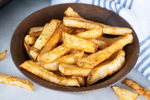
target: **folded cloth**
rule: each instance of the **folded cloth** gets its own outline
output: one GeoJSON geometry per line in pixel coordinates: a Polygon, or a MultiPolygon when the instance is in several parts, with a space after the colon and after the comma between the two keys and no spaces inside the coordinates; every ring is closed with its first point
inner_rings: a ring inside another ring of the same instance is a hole
{"type": "Polygon", "coordinates": [[[51,5],[63,3],[84,3],[91,4],[105,8],[114,12],[118,14],[122,17],[128,22],[129,22],[136,32],[138,36],[140,43],[140,51],[139,58],[136,65],[135,64],[135,69],[141,73],[150,81],[150,29],[148,26],[150,25],[149,14],[148,16],[150,10],[150,6],[149,5],[150,1],[148,0],[143,0],[145,1],[139,0],[52,0],[51,3],[51,5]]]}

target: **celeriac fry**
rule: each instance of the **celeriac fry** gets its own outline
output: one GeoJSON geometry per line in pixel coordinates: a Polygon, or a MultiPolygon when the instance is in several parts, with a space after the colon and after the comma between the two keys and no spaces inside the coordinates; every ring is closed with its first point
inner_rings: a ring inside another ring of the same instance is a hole
{"type": "Polygon", "coordinates": [[[32,46],[29,51],[29,55],[31,59],[36,60],[37,56],[39,55],[40,51],[39,49],[35,48],[32,46]]]}
{"type": "Polygon", "coordinates": [[[6,57],[7,53],[7,50],[6,50],[2,52],[0,52],[0,60],[2,60],[6,57]]]}
{"type": "Polygon", "coordinates": [[[107,26],[103,28],[103,32],[104,34],[117,35],[124,35],[132,33],[132,30],[130,28],[116,27],[112,27],[107,25],[107,26]]]}
{"type": "Polygon", "coordinates": [[[123,89],[124,88],[114,87],[115,86],[112,87],[116,95],[118,96],[119,100],[136,100],[138,98],[138,94],[135,93],[129,90],[123,89]]]}
{"type": "Polygon", "coordinates": [[[85,29],[80,28],[76,28],[73,32],[74,36],[75,35],[78,33],[86,31],[85,29]]]}
{"type": "Polygon", "coordinates": [[[40,63],[40,65],[48,70],[53,71],[58,71],[58,67],[60,62],[63,63],[71,64],[75,64],[77,60],[83,57],[84,53],[84,52],[77,51],[79,52],[75,52],[75,53],[63,56],[50,63],[46,63],[38,62],[39,65],[40,63]]]}
{"type": "Polygon", "coordinates": [[[35,52],[38,50],[38,52],[40,52],[40,51],[42,48],[47,42],[51,36],[61,23],[61,21],[53,19],[50,21],[50,23],[45,24],[44,28],[42,32],[36,41],[32,48],[36,48],[37,50],[35,51],[31,49],[30,51],[30,55],[35,61],[36,59],[39,54],[39,53],[35,52]]]}
{"type": "Polygon", "coordinates": [[[104,41],[96,39],[89,39],[90,41],[96,44],[97,44],[98,48],[103,49],[107,47],[108,45],[108,43],[104,41]]]}
{"type": "Polygon", "coordinates": [[[26,61],[20,65],[20,67],[30,72],[43,79],[56,84],[66,86],[80,86],[80,85],[77,79],[72,78],[68,78],[54,74],[54,73],[49,71],[44,68],[39,66],[39,65],[34,62],[30,60],[29,60],[27,61],[26,61]]]}
{"type": "Polygon", "coordinates": [[[38,61],[48,62],[46,63],[50,62],[48,63],[52,62],[58,58],[62,56],[71,51],[71,49],[67,47],[62,44],[62,45],[59,46],[50,51],[38,56],[38,61]]]}
{"type": "Polygon", "coordinates": [[[62,33],[62,32],[66,31],[67,32],[71,32],[74,30],[71,28],[67,27],[62,24],[61,24],[57,30],[56,30],[52,36],[48,41],[44,47],[42,49],[40,53],[41,54],[42,54],[51,50],[55,47],[56,47],[56,46],[58,43],[61,37],[62,33]]]}
{"type": "Polygon", "coordinates": [[[37,49],[41,50],[41,48],[45,45],[48,40],[54,33],[56,29],[57,29],[61,22],[60,20],[52,19],[50,22],[50,23],[45,24],[44,28],[42,32],[36,41],[33,47],[37,48],[37,49]]]}
{"type": "Polygon", "coordinates": [[[97,28],[99,29],[94,29],[83,32],[76,34],[76,36],[86,39],[96,38],[102,35],[102,28],[97,28]]]}
{"type": "Polygon", "coordinates": [[[34,45],[34,44],[36,40],[36,38],[29,35],[26,35],[24,39],[25,43],[30,45],[34,45]]]}
{"type": "Polygon", "coordinates": [[[25,79],[23,79],[13,76],[0,73],[0,83],[5,84],[17,86],[23,88],[28,89],[26,90],[34,91],[34,89],[33,84],[29,81],[25,79]]]}
{"type": "Polygon", "coordinates": [[[40,35],[43,30],[43,27],[32,27],[31,29],[30,27],[29,34],[30,36],[35,37],[41,36],[40,35]]]}
{"type": "Polygon", "coordinates": [[[69,7],[65,10],[64,14],[67,16],[74,17],[80,17],[80,15],[75,11],[73,11],[75,10],[70,7],[69,7]]]}
{"type": "Polygon", "coordinates": [[[75,53],[63,56],[57,59],[56,61],[63,63],[70,64],[75,64],[77,60],[82,58],[84,56],[84,52],[83,52],[77,51],[79,52],[75,52],[75,53]]]}
{"type": "Polygon", "coordinates": [[[77,65],[73,65],[61,63],[59,65],[59,70],[62,74],[67,75],[80,76],[88,76],[88,75],[92,69],[88,68],[86,68],[78,67],[77,65]]]}
{"type": "Polygon", "coordinates": [[[59,62],[58,61],[54,61],[50,63],[49,63],[35,62],[38,64],[42,67],[50,71],[58,71],[59,62]]]}
{"type": "Polygon", "coordinates": [[[91,54],[85,58],[83,58],[77,61],[77,65],[80,66],[88,68],[92,68],[108,58],[114,53],[119,50],[123,48],[124,46],[133,42],[133,38],[132,34],[127,34],[129,35],[122,36],[122,38],[106,48],[102,50],[99,50],[98,52],[91,54]]]}
{"type": "Polygon", "coordinates": [[[83,19],[83,18],[69,17],[64,17],[63,19],[63,23],[65,26],[77,28],[91,29],[94,29],[102,27],[98,24],[98,23],[83,19]]]}
{"type": "Polygon", "coordinates": [[[78,37],[74,35],[69,34],[64,32],[63,35],[63,42],[66,47],[79,50],[87,52],[92,53],[96,52],[97,46],[97,45],[92,42],[78,37]]]}
{"type": "Polygon", "coordinates": [[[72,76],[72,78],[74,78],[78,80],[80,84],[80,85],[84,86],[85,85],[85,81],[84,77],[78,76],[72,76]]]}
{"type": "Polygon", "coordinates": [[[139,94],[143,96],[149,100],[150,100],[150,91],[145,88],[144,87],[140,85],[136,82],[130,79],[126,78],[122,83],[126,85],[134,90],[139,94]]]}
{"type": "Polygon", "coordinates": [[[88,76],[87,80],[87,84],[89,85],[93,84],[102,79],[106,77],[111,75],[116,72],[121,68],[125,61],[125,52],[122,50],[121,50],[117,52],[117,56],[115,57],[111,60],[109,60],[105,62],[100,64],[93,69],[92,70],[88,76]]]}
{"type": "Polygon", "coordinates": [[[63,20],[64,25],[68,26],[69,27],[81,28],[90,29],[96,29],[100,27],[103,28],[103,32],[104,34],[119,35],[124,35],[132,33],[132,30],[129,28],[117,27],[113,27],[106,25],[104,25],[104,24],[91,21],[81,18],[69,17],[64,17],[63,20]]]}

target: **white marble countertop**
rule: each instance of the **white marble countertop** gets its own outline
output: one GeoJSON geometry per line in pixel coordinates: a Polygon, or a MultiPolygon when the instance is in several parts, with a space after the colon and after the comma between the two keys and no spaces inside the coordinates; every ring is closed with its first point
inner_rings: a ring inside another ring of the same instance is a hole
{"type": "MultiPolygon", "coordinates": [[[[28,78],[22,74],[16,67],[13,62],[11,58],[10,51],[10,43],[11,37],[14,31],[17,26],[24,18],[32,13],[37,10],[50,5],[50,0],[23,0],[14,0],[4,8],[2,9],[0,9],[0,51],[7,49],[8,51],[8,53],[7,58],[0,62],[0,73],[3,73],[13,75],[24,78],[28,78]]],[[[95,99],[102,100],[118,100],[117,96],[114,93],[110,87],[104,88],[99,90],[83,93],[67,93],[51,90],[40,86],[35,83],[34,84],[36,89],[35,92],[31,92],[17,87],[6,85],[0,84],[0,100],[49,100],[47,99],[56,100],[61,100],[59,99],[66,100],[97,100],[95,99]]],[[[149,89],[150,89],[150,82],[146,80],[143,76],[134,69],[125,77],[127,77],[135,80],[145,87],[149,89]]],[[[121,87],[127,88],[127,87],[119,83],[115,84],[118,86],[123,86],[121,87]]],[[[142,97],[139,97],[138,100],[146,100],[142,97]]]]}

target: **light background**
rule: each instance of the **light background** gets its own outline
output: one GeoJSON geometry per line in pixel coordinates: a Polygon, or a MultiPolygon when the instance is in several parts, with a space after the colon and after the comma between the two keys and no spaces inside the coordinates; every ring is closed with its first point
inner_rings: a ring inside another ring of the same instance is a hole
{"type": "MultiPolygon", "coordinates": [[[[24,78],[28,78],[22,74],[15,66],[11,58],[10,51],[10,43],[11,37],[14,31],[17,26],[25,17],[29,15],[35,11],[48,6],[50,5],[50,0],[15,0],[2,9],[0,9],[0,51],[7,49],[8,51],[8,53],[7,58],[0,62],[0,73],[3,73],[13,75],[24,78]]],[[[34,83],[36,90],[35,92],[31,92],[17,87],[0,84],[0,100],[118,100],[117,96],[114,93],[110,87],[99,90],[94,91],[90,92],[82,93],[68,93],[60,92],[48,89],[45,88],[40,86],[35,83],[34,83]]],[[[150,82],[145,79],[141,74],[134,69],[127,75],[127,77],[135,80],[147,88],[150,89],[150,82]]],[[[127,87],[119,83],[115,84],[118,86],[123,86],[121,87],[127,88],[127,87]]],[[[137,11],[137,14],[142,14],[143,10],[141,12],[139,8],[139,11],[137,11]]],[[[142,97],[141,97],[137,100],[146,100],[142,97]]],[[[143,23],[148,23],[143,21],[143,23]]],[[[145,11],[147,10],[146,8],[145,11]]]]}

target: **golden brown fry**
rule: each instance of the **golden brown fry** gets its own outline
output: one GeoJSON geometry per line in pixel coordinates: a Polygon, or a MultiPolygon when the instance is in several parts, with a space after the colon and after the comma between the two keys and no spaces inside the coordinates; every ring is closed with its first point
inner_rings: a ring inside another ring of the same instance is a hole
{"type": "Polygon", "coordinates": [[[80,16],[76,11],[75,12],[73,8],[69,7],[68,6],[67,11],[66,9],[64,13],[66,16],[75,17],[80,17],[80,16]]]}
{"type": "Polygon", "coordinates": [[[29,34],[30,36],[35,37],[41,36],[40,35],[43,30],[43,27],[32,27],[31,29],[30,27],[29,34]]]}
{"type": "Polygon", "coordinates": [[[63,20],[64,25],[68,26],[69,27],[81,28],[90,29],[96,29],[100,27],[103,28],[103,32],[104,34],[119,35],[124,35],[132,33],[132,30],[128,28],[118,27],[113,27],[106,25],[104,25],[104,24],[91,21],[81,18],[69,17],[64,17],[63,20]]]}
{"type": "Polygon", "coordinates": [[[67,47],[66,48],[63,44],[59,46],[50,51],[38,56],[38,61],[48,62],[46,63],[50,62],[48,63],[52,62],[58,58],[62,56],[71,51],[71,49],[67,47]]]}
{"type": "Polygon", "coordinates": [[[0,53],[0,60],[2,60],[6,57],[7,53],[7,50],[6,50],[0,53]]]}
{"type": "Polygon", "coordinates": [[[84,86],[85,84],[85,78],[80,76],[72,76],[72,78],[74,78],[78,80],[80,84],[80,85],[84,86]]]}
{"type": "Polygon", "coordinates": [[[78,59],[80,59],[84,56],[84,52],[82,52],[78,51],[78,52],[71,54],[63,56],[57,59],[56,61],[63,63],[70,64],[75,64],[76,63],[78,59]]]}
{"type": "Polygon", "coordinates": [[[30,45],[34,45],[34,44],[36,40],[36,38],[29,35],[26,35],[24,39],[25,43],[30,45]]]}
{"type": "Polygon", "coordinates": [[[94,29],[83,32],[76,34],[76,36],[86,39],[96,38],[102,35],[102,28],[97,28],[99,29],[94,29]]]}
{"type": "Polygon", "coordinates": [[[59,62],[57,61],[53,61],[55,62],[48,63],[36,62],[38,64],[42,67],[48,70],[53,71],[58,71],[59,62]]]}
{"type": "Polygon", "coordinates": [[[106,77],[111,75],[119,70],[123,65],[125,61],[125,52],[123,50],[119,50],[121,51],[117,52],[117,56],[112,59],[114,60],[109,60],[105,62],[100,64],[93,69],[92,70],[88,76],[87,80],[87,84],[89,85],[93,84],[102,79],[106,77]]]}
{"type": "Polygon", "coordinates": [[[80,28],[78,28],[74,30],[73,33],[74,34],[75,34],[86,31],[87,30],[80,28]]]}
{"type": "Polygon", "coordinates": [[[77,60],[83,57],[84,53],[85,52],[78,52],[80,51],[76,52],[75,53],[63,56],[50,63],[46,63],[38,62],[39,65],[40,63],[40,65],[48,70],[53,71],[58,71],[58,67],[60,62],[63,63],[71,64],[75,64],[77,60]]]}
{"type": "Polygon", "coordinates": [[[34,47],[40,50],[41,50],[44,45],[45,45],[49,38],[53,35],[55,31],[58,27],[60,25],[61,21],[53,19],[54,20],[49,21],[51,22],[45,25],[43,30],[39,37],[36,41],[34,45],[34,47]]]}
{"type": "Polygon", "coordinates": [[[23,88],[28,89],[26,90],[34,91],[34,89],[33,84],[29,81],[25,79],[23,79],[13,76],[0,73],[0,83],[5,84],[17,86],[23,88]]]}
{"type": "Polygon", "coordinates": [[[98,48],[103,49],[107,47],[108,45],[108,43],[104,41],[96,39],[89,39],[90,41],[96,44],[97,44],[98,48]]]}
{"type": "Polygon", "coordinates": [[[61,21],[53,19],[53,20],[50,21],[50,23],[45,24],[44,28],[42,32],[38,38],[33,46],[33,48],[38,49],[36,51],[31,49],[30,51],[30,55],[35,61],[36,59],[39,54],[39,53],[35,52],[38,50],[38,52],[40,52],[40,51],[45,44],[46,44],[49,39],[53,34],[54,32],[58,27],[61,23],[61,21]]]}
{"type": "Polygon", "coordinates": [[[41,51],[40,54],[42,54],[51,50],[55,47],[56,47],[56,46],[61,38],[62,32],[68,31],[66,32],[71,32],[74,30],[72,28],[66,27],[62,24],[61,24],[57,30],[56,30],[52,36],[48,41],[41,51]]]}
{"type": "Polygon", "coordinates": [[[88,76],[88,75],[92,69],[88,68],[86,68],[78,67],[77,65],[73,65],[61,63],[60,65],[59,63],[59,70],[62,74],[67,75],[80,76],[88,76]]]}
{"type": "Polygon", "coordinates": [[[130,28],[116,27],[106,26],[108,27],[104,27],[103,30],[104,35],[105,34],[116,35],[124,35],[132,33],[132,30],[130,28]]]}
{"type": "Polygon", "coordinates": [[[36,49],[38,48],[31,47],[29,51],[29,55],[31,59],[36,60],[38,55],[39,55],[40,51],[41,50],[36,49]]]}
{"type": "Polygon", "coordinates": [[[77,28],[91,29],[96,29],[101,27],[98,23],[83,19],[84,18],[67,17],[64,17],[63,19],[63,23],[65,26],[77,28]]]}
{"type": "Polygon", "coordinates": [[[133,38],[132,34],[128,34],[130,35],[126,35],[122,37],[122,38],[106,48],[102,50],[100,50],[97,52],[88,56],[88,57],[80,59],[79,61],[78,59],[77,65],[80,66],[90,68],[92,68],[100,63],[105,60],[109,58],[112,54],[121,49],[126,45],[132,43],[133,39],[133,38]]]}
{"type": "Polygon", "coordinates": [[[21,63],[20,67],[30,72],[43,79],[56,84],[66,86],[80,86],[80,85],[77,79],[72,78],[68,78],[54,74],[54,73],[49,71],[44,68],[39,66],[39,65],[34,62],[30,60],[27,61],[25,61],[22,65],[21,63]]]}
{"type": "Polygon", "coordinates": [[[122,88],[116,87],[112,87],[115,92],[115,93],[118,97],[120,100],[136,100],[138,98],[138,94],[135,93],[129,90],[124,89],[122,88]]]}
{"type": "Polygon", "coordinates": [[[126,78],[122,83],[126,85],[131,88],[137,92],[139,92],[137,93],[143,96],[149,100],[150,100],[150,91],[145,88],[144,87],[140,85],[136,82],[130,79],[126,78]]]}
{"type": "Polygon", "coordinates": [[[97,46],[97,45],[92,42],[78,37],[74,35],[69,34],[64,32],[63,35],[63,42],[66,47],[79,50],[87,52],[92,53],[96,52],[97,46]]]}

